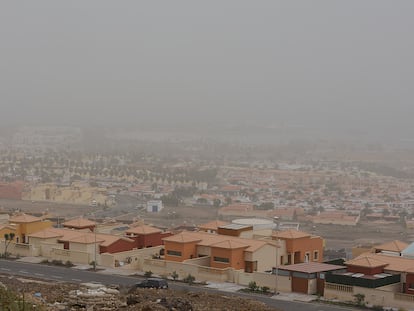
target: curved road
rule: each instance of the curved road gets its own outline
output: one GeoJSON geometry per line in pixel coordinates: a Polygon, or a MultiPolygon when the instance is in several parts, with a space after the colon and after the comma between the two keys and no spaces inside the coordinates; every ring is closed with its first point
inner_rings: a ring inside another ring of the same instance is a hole
{"type": "MultiPolygon", "coordinates": [[[[136,283],[141,277],[107,274],[62,267],[44,265],[13,261],[0,259],[0,274],[16,275],[62,282],[82,283],[85,282],[98,282],[107,285],[114,284],[129,287],[136,283]]],[[[287,301],[275,299],[267,296],[247,294],[238,292],[234,293],[230,293],[199,286],[191,286],[181,283],[170,282],[169,286],[171,290],[202,291],[214,294],[243,297],[260,301],[271,307],[286,311],[349,311],[358,309],[328,305],[317,303],[305,303],[293,301],[287,301]]]]}

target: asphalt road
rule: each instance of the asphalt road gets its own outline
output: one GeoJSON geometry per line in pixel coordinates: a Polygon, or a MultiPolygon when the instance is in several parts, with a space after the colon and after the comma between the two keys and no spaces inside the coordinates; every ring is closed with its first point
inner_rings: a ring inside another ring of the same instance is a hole
{"type": "MultiPolygon", "coordinates": [[[[92,282],[97,282],[108,285],[113,284],[121,286],[131,286],[141,279],[140,277],[126,276],[105,274],[97,272],[80,270],[70,268],[28,263],[0,259],[0,274],[16,275],[34,278],[50,280],[58,282],[69,282],[73,283],[92,282]]],[[[216,294],[242,297],[257,300],[263,302],[271,307],[286,311],[333,311],[358,310],[353,308],[348,308],[316,303],[305,303],[293,301],[284,301],[265,296],[254,295],[243,293],[230,293],[199,286],[190,286],[186,284],[174,282],[169,282],[169,286],[171,290],[201,291],[216,294]]]]}

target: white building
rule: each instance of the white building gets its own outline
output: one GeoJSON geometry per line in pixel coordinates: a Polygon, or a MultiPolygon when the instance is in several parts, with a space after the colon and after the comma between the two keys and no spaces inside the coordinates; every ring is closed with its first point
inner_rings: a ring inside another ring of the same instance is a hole
{"type": "Polygon", "coordinates": [[[147,202],[147,212],[152,212],[156,213],[161,211],[163,209],[163,205],[161,200],[152,200],[147,202]]]}

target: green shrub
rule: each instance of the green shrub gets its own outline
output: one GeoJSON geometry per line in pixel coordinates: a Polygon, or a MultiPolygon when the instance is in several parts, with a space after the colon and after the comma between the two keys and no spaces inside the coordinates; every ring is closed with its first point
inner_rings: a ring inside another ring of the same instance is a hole
{"type": "Polygon", "coordinates": [[[270,288],[266,286],[264,286],[259,289],[264,293],[268,293],[270,290],[270,288]]]}
{"type": "Polygon", "coordinates": [[[75,265],[70,261],[69,260],[65,262],[65,266],[68,267],[72,267],[75,265]]]}
{"type": "Polygon", "coordinates": [[[248,287],[250,291],[257,291],[258,289],[257,283],[255,281],[251,281],[250,283],[249,281],[248,287]]]}
{"type": "Polygon", "coordinates": [[[177,278],[178,279],[179,276],[176,271],[173,271],[171,274],[172,279],[173,279],[175,282],[177,278]]]}
{"type": "Polygon", "coordinates": [[[188,274],[187,277],[186,276],[183,280],[184,282],[190,284],[188,285],[192,285],[194,283],[195,279],[195,277],[190,274],[188,274]]]}
{"type": "Polygon", "coordinates": [[[151,271],[146,271],[144,274],[145,277],[150,278],[153,274],[153,272],[151,271]]]}
{"type": "Polygon", "coordinates": [[[361,306],[365,305],[364,304],[365,296],[364,294],[357,293],[359,294],[352,295],[354,296],[356,305],[361,306]]]}
{"type": "Polygon", "coordinates": [[[64,265],[62,261],[63,260],[53,260],[52,259],[51,264],[58,266],[63,266],[64,265]]]}

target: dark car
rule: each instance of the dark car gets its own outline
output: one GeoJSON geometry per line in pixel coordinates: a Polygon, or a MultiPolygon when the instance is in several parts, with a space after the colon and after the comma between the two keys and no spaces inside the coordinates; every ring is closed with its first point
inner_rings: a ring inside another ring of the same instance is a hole
{"type": "Polygon", "coordinates": [[[168,288],[168,284],[166,280],[158,278],[149,278],[147,279],[142,281],[135,284],[134,287],[137,288],[151,288],[162,289],[166,289],[168,288]]]}

